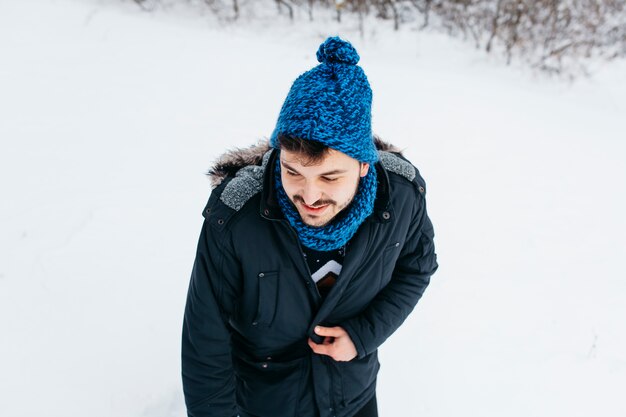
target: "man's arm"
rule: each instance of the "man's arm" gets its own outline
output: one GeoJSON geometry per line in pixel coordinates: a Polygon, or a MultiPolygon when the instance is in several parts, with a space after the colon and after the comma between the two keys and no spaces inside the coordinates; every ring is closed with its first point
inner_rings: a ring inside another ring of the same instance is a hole
{"type": "Polygon", "coordinates": [[[345,329],[357,350],[357,357],[361,358],[374,351],[392,334],[396,331],[416,305],[429,283],[431,275],[435,273],[438,267],[434,244],[434,233],[433,226],[427,214],[425,196],[421,195],[418,199],[419,207],[413,219],[403,248],[396,263],[391,280],[381,291],[361,314],[343,322],[339,325],[345,329]]]}
{"type": "Polygon", "coordinates": [[[237,415],[235,395],[235,378],[232,364],[230,334],[227,324],[227,318],[235,307],[231,300],[235,300],[233,284],[236,280],[236,270],[230,269],[232,256],[223,242],[215,242],[217,234],[212,229],[208,221],[205,221],[200,236],[195,260],[192,271],[185,309],[182,337],[182,376],[185,401],[189,417],[231,417],[237,415]]]}

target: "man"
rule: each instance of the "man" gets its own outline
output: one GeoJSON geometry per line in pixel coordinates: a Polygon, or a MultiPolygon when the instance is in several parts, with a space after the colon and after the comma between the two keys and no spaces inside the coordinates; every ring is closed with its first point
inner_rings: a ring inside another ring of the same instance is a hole
{"type": "Polygon", "coordinates": [[[210,172],[214,188],[203,212],[204,220],[191,277],[184,320],[182,346],[182,379],[189,417],[376,417],[377,413],[375,389],[378,369],[377,348],[399,327],[417,303],[438,265],[433,243],[434,231],[426,211],[425,184],[417,169],[394,148],[371,135],[371,90],[363,70],[356,65],[360,58],[351,44],[336,37],[327,39],[316,52],[320,64],[296,79],[283,105],[271,141],[223,155],[210,172]]]}

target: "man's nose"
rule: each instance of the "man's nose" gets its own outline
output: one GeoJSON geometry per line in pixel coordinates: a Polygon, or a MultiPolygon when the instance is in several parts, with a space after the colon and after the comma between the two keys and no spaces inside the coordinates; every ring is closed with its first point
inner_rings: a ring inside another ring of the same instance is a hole
{"type": "Polygon", "coordinates": [[[312,206],[321,198],[322,194],[321,190],[313,183],[309,182],[310,183],[305,184],[304,188],[302,192],[302,196],[304,201],[306,205],[312,206]]]}

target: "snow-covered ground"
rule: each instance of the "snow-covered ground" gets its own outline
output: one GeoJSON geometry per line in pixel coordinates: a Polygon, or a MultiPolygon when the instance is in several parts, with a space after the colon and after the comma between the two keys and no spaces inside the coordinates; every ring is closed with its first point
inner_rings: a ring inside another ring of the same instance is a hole
{"type": "Polygon", "coordinates": [[[535,76],[442,35],[405,29],[397,34],[384,24],[368,26],[364,38],[352,27],[321,20],[311,23],[267,18],[244,25],[219,24],[211,17],[178,10],[148,14],[129,3],[88,0],[1,0],[0,5],[0,353],[0,416],[174,417],[184,415],[179,359],[182,312],[204,205],[211,188],[203,173],[212,160],[228,147],[249,145],[271,133],[283,99],[296,76],[316,64],[315,50],[327,36],[337,34],[354,42],[374,91],[374,132],[402,147],[427,180],[429,212],[435,227],[440,268],[410,319],[382,348],[378,394],[381,416],[577,417],[626,415],[626,333],[626,266],[626,64],[620,61],[600,68],[594,78],[569,85],[535,76]]]}

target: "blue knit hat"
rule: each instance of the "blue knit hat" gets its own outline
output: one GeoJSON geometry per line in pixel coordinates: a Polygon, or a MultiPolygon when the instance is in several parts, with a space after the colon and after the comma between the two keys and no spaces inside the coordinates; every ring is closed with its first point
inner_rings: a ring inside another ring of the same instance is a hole
{"type": "Polygon", "coordinates": [[[360,162],[375,163],[378,159],[378,154],[374,144],[371,128],[371,113],[372,91],[364,71],[357,64],[360,58],[354,47],[348,42],[337,37],[330,37],[321,44],[317,52],[317,59],[320,64],[299,76],[294,82],[281,109],[275,129],[270,138],[271,147],[278,148],[278,135],[283,134],[298,138],[317,141],[331,148],[344,153],[360,162]]]}

